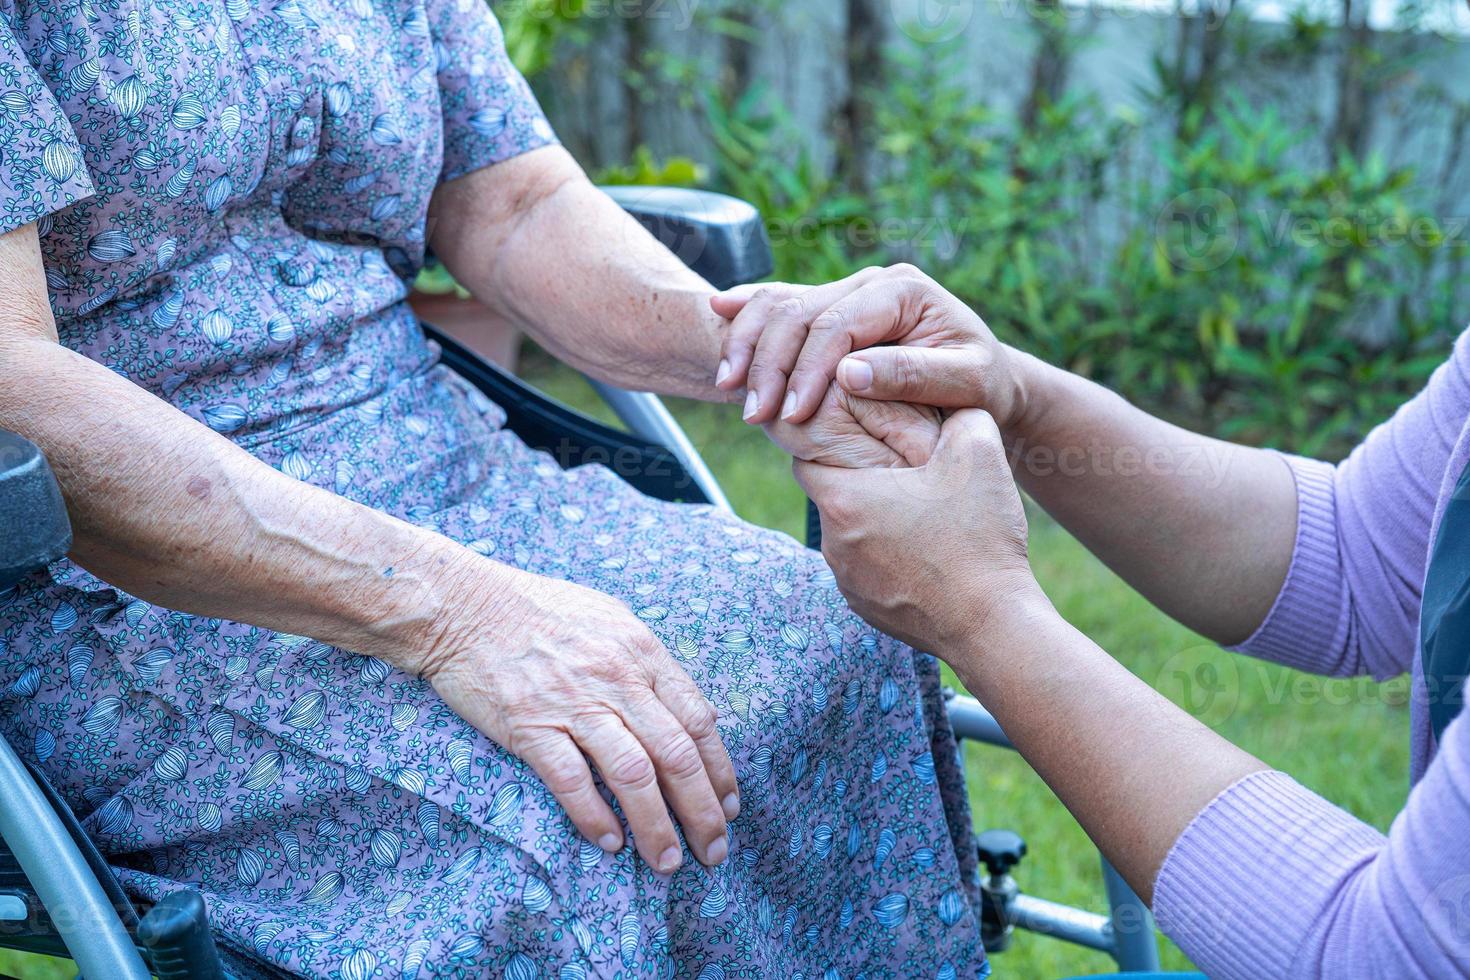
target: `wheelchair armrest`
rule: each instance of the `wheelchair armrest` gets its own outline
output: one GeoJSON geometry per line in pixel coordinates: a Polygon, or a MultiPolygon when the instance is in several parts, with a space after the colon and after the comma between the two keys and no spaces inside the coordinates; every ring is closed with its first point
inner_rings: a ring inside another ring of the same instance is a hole
{"type": "Polygon", "coordinates": [[[72,547],[72,532],[60,489],[46,459],[35,445],[15,434],[0,429],[0,540],[0,589],[8,588],[25,576],[64,556],[72,547]]]}
{"type": "Polygon", "coordinates": [[[616,186],[601,188],[692,269],[719,290],[769,277],[774,268],[773,254],[760,213],[753,205],[735,198],[711,192],[672,187],[616,186]]]}

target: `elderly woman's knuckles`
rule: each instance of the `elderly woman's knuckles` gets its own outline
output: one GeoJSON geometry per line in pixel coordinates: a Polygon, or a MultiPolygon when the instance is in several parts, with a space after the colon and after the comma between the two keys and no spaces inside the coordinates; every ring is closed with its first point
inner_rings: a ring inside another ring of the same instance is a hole
{"type": "Polygon", "coordinates": [[[758,312],[764,317],[771,315],[778,307],[805,292],[808,287],[785,283],[772,283],[755,290],[746,308],[758,312]]]}
{"type": "Polygon", "coordinates": [[[880,273],[889,279],[900,280],[911,280],[926,284],[932,284],[933,280],[920,268],[910,263],[900,262],[881,268],[880,273]]]}

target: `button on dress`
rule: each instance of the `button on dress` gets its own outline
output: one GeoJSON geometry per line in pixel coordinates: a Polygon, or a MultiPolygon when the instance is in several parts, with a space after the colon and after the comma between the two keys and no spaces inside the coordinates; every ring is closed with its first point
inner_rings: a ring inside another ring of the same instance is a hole
{"type": "Polygon", "coordinates": [[[185,884],[204,892],[221,941],[231,950],[309,977],[815,977],[970,978],[987,972],[974,917],[975,871],[966,798],[932,660],[867,627],[847,609],[821,559],[788,538],[708,509],[650,501],[596,466],[566,473],[503,430],[503,411],[441,365],[403,300],[423,259],[427,202],[438,183],[555,142],[552,131],[514,68],[485,0],[0,0],[0,232],[36,222],[60,340],[291,475],[452,537],[491,559],[602,590],[627,602],[671,650],[716,706],[744,797],[726,865],[708,870],[690,859],[671,879],[655,875],[630,848],[611,856],[582,839],[532,770],[456,717],[424,683],[381,662],[302,637],[156,607],[63,560],[0,595],[0,732],[63,792],[134,897],[153,900],[185,884]]]}

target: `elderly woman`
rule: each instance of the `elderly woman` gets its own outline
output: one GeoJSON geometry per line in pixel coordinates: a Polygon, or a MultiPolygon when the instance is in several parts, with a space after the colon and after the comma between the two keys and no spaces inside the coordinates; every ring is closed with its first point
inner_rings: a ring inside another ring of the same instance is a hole
{"type": "Polygon", "coordinates": [[[783,440],[798,432],[773,418],[783,402],[789,421],[807,418],[833,372],[850,393],[926,403],[954,410],[923,468],[853,470],[802,462],[797,475],[822,509],[826,551],[844,592],[869,622],[946,659],[998,717],[1010,738],[1154,910],[1163,929],[1213,978],[1464,977],[1470,969],[1470,721],[1461,712],[1470,643],[1470,330],[1422,392],[1338,466],[1208,440],[1155,419],[1100,387],[999,344],[979,317],[925,276],[901,267],[810,290],[771,286],[751,303],[743,292],[717,298],[716,306],[737,318],[727,341],[728,381],[762,393],[754,421],[772,422],[783,440]],[[1386,836],[1229,743],[1163,698],[1060,618],[1027,566],[1027,523],[1008,462],[1031,495],[1162,610],[1209,637],[1258,656],[1322,674],[1390,676],[1413,672],[1412,793],[1386,836]]]}
{"type": "MultiPolygon", "coordinates": [[[[930,659],[865,626],[846,608],[822,562],[787,539],[710,511],[648,501],[603,469],[563,472],[501,430],[502,412],[441,366],[402,299],[428,245],[481,301],[575,365],[614,383],[712,400],[723,321],[709,309],[709,289],[599,194],[555,141],[482,0],[15,2],[0,5],[0,424],[38,442],[56,467],[77,531],[73,556],[0,596],[0,729],[62,792],[138,899],[156,899],[184,882],[204,890],[227,950],[312,976],[670,976],[975,976],[986,968],[973,915],[967,811],[930,659]]],[[[935,423],[912,409],[867,406],[870,436],[852,418],[865,407],[833,394],[805,434],[808,455],[869,463],[899,461],[905,432],[935,423]]]]}

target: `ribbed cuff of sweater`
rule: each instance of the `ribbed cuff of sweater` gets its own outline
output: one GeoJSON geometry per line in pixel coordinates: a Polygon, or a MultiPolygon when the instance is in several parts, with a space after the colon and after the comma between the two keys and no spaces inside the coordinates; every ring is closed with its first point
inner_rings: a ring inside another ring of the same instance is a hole
{"type": "Polygon", "coordinates": [[[1156,880],[1153,907],[1160,927],[1211,978],[1287,977],[1305,938],[1316,928],[1329,902],[1355,870],[1374,857],[1386,843],[1386,837],[1281,773],[1267,770],[1244,777],[1222,793],[1191,822],[1173,846],[1156,880]]]}
{"type": "Polygon", "coordinates": [[[1315,460],[1284,456],[1294,475],[1298,500],[1298,523],[1293,555],[1287,577],[1269,615],[1255,634],[1242,644],[1231,649],[1310,672],[1329,675],[1335,669],[1342,644],[1339,632],[1347,627],[1343,606],[1343,585],[1334,489],[1335,466],[1315,460]]]}

